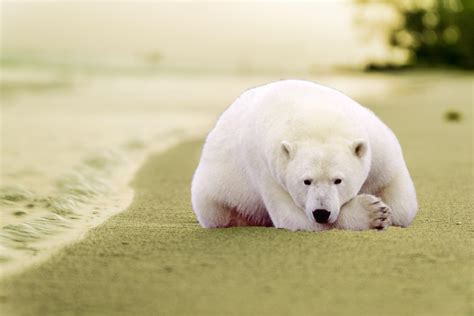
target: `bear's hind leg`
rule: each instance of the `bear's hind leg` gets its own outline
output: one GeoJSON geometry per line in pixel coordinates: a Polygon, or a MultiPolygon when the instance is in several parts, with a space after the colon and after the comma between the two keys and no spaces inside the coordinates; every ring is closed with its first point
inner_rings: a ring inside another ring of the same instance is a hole
{"type": "Polygon", "coordinates": [[[200,197],[196,198],[193,198],[193,208],[196,215],[200,224],[205,228],[209,228],[228,227],[231,221],[231,210],[227,208],[223,205],[211,199],[204,197],[200,197]]]}
{"type": "Polygon", "coordinates": [[[256,219],[247,217],[235,208],[229,207],[214,201],[208,200],[210,201],[204,201],[200,203],[195,203],[195,212],[202,227],[209,228],[237,227],[240,226],[272,226],[271,220],[267,217],[257,218],[256,219]]]}

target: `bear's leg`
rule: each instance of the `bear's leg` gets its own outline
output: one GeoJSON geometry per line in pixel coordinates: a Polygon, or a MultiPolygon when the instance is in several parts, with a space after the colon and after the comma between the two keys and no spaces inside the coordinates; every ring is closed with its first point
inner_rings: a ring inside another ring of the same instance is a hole
{"type": "Polygon", "coordinates": [[[367,194],[359,194],[343,205],[341,209],[338,217],[333,227],[340,229],[355,230],[380,229],[386,229],[391,223],[391,209],[379,198],[373,195],[367,194]]]}
{"type": "Polygon", "coordinates": [[[231,211],[223,205],[209,198],[202,196],[197,197],[193,197],[193,208],[195,212],[199,222],[204,228],[208,228],[227,227],[231,220],[231,211]]]}
{"type": "Polygon", "coordinates": [[[383,201],[391,207],[392,211],[392,224],[396,226],[406,227],[410,225],[416,215],[418,207],[415,188],[411,179],[407,171],[397,175],[392,181],[381,190],[377,195],[381,197],[383,201]]]}

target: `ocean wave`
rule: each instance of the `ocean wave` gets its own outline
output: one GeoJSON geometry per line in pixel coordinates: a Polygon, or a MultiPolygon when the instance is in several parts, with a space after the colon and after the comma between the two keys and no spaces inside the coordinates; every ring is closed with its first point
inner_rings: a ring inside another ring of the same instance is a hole
{"type": "Polygon", "coordinates": [[[19,260],[25,260],[25,257],[34,256],[44,249],[61,243],[62,233],[82,227],[88,222],[99,217],[108,217],[117,207],[103,207],[105,200],[110,200],[118,184],[124,185],[127,183],[126,179],[119,180],[120,169],[129,169],[134,167],[127,158],[124,152],[117,150],[108,150],[85,157],[74,169],[60,177],[55,183],[53,192],[47,196],[42,196],[20,185],[13,185],[0,187],[0,202],[4,215],[9,212],[18,219],[16,223],[8,224],[0,228],[0,264],[2,271],[11,270],[12,266],[20,264],[19,260]]]}

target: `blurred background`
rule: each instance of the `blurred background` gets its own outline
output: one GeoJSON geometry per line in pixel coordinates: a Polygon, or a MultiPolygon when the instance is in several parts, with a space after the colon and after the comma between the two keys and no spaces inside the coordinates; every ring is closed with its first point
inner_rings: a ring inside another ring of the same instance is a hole
{"type": "Polygon", "coordinates": [[[465,128],[471,129],[474,55],[474,2],[470,0],[328,1],[187,2],[117,1],[1,1],[0,97],[1,105],[1,172],[0,204],[3,223],[0,239],[5,261],[39,250],[34,243],[64,231],[73,231],[92,219],[107,216],[128,204],[130,195],[127,183],[148,153],[187,138],[203,138],[218,116],[243,90],[275,80],[289,78],[308,79],[337,88],[381,115],[396,131],[405,147],[411,147],[403,141],[425,132],[423,120],[431,116],[434,129],[449,124],[468,122],[465,128]],[[417,109],[421,123],[411,129],[397,129],[407,108],[417,109]]]}
{"type": "Polygon", "coordinates": [[[50,66],[77,71],[142,72],[150,73],[158,71],[221,73],[301,73],[338,68],[370,69],[370,65],[415,66],[448,66],[469,69],[474,68],[473,45],[473,2],[468,0],[340,0],[336,1],[279,2],[263,1],[166,2],[158,1],[62,1],[2,1],[2,66],[50,66]]]}

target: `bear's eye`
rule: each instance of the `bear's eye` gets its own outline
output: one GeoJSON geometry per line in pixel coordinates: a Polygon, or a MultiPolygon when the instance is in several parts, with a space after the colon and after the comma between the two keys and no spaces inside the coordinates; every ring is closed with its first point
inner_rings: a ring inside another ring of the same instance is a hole
{"type": "Polygon", "coordinates": [[[339,184],[343,181],[340,179],[336,179],[334,182],[334,184],[338,185],[339,184]]]}
{"type": "Polygon", "coordinates": [[[304,182],[305,185],[311,185],[312,181],[313,180],[307,179],[305,179],[304,182]]]}

